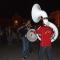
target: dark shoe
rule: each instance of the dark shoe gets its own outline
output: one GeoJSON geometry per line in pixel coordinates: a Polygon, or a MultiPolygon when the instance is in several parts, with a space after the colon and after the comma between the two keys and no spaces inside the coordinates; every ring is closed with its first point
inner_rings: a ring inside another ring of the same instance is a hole
{"type": "Polygon", "coordinates": [[[22,60],[25,60],[23,57],[22,60]]]}
{"type": "Polygon", "coordinates": [[[23,57],[24,60],[28,58],[27,57],[23,57]]]}
{"type": "Polygon", "coordinates": [[[22,60],[26,60],[26,58],[24,57],[22,57],[22,60]]]}

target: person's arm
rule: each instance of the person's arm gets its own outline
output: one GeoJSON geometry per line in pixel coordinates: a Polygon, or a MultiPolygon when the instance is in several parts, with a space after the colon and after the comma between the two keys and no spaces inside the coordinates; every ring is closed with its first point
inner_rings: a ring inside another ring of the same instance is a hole
{"type": "Polygon", "coordinates": [[[41,39],[39,35],[40,34],[36,34],[39,40],[41,41],[41,39]]]}
{"type": "Polygon", "coordinates": [[[38,40],[42,41],[41,40],[41,27],[40,27],[36,30],[36,34],[38,38],[38,40]]]}
{"type": "Polygon", "coordinates": [[[17,29],[17,33],[18,32],[25,27],[25,25],[20,27],[17,29]]]}

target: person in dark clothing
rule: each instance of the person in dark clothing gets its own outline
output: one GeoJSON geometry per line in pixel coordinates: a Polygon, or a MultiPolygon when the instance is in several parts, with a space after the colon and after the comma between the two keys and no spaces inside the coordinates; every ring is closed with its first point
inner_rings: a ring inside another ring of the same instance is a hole
{"type": "Polygon", "coordinates": [[[30,43],[26,36],[27,31],[31,28],[31,22],[29,20],[25,25],[19,28],[18,30],[21,34],[22,46],[22,54],[23,58],[25,58],[29,56],[29,47],[30,43]]]}

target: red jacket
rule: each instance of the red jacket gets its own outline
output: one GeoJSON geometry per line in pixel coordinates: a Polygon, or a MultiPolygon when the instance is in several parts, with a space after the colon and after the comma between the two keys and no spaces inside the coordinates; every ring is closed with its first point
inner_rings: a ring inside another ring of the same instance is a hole
{"type": "Polygon", "coordinates": [[[39,45],[43,47],[50,46],[51,46],[51,38],[53,34],[53,31],[50,27],[46,26],[40,26],[36,31],[37,33],[41,35],[41,41],[39,45]]]}

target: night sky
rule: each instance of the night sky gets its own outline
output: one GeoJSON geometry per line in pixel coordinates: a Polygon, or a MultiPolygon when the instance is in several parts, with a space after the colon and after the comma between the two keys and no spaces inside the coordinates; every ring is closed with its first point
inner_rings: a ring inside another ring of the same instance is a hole
{"type": "Polygon", "coordinates": [[[25,18],[31,18],[31,9],[33,5],[33,4],[37,3],[40,4],[41,8],[47,12],[48,14],[53,11],[58,10],[60,10],[60,6],[58,5],[60,5],[59,0],[13,0],[15,1],[11,0],[3,0],[1,1],[0,2],[0,16],[9,17],[13,16],[13,15],[17,14],[25,18]]]}

